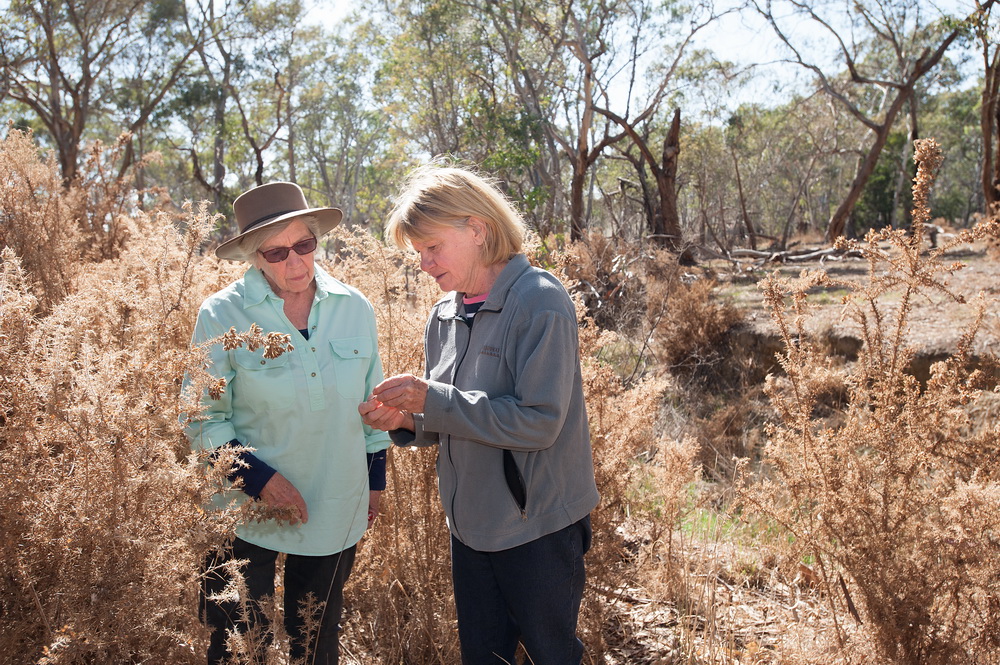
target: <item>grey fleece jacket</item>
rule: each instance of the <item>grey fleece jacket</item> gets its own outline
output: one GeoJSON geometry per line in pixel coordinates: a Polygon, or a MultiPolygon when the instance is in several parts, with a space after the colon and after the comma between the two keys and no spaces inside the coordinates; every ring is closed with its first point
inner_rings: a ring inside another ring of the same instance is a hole
{"type": "Polygon", "coordinates": [[[572,524],[587,515],[598,502],[580,366],[577,322],[574,304],[560,282],[548,272],[531,266],[524,255],[516,255],[502,271],[470,326],[460,315],[463,310],[460,293],[450,293],[433,307],[425,331],[426,376],[430,385],[423,414],[414,414],[416,432],[402,430],[392,433],[396,444],[424,446],[439,444],[437,467],[440,495],[452,534],[469,547],[481,551],[498,551],[521,545],[572,524]]]}

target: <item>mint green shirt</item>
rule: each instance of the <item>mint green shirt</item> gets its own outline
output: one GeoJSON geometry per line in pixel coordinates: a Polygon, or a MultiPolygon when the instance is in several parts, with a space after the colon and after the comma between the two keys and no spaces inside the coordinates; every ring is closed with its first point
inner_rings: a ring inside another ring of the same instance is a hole
{"type": "MultiPolygon", "coordinates": [[[[308,321],[309,340],[290,324],[283,310],[283,300],[275,296],[260,270],[252,267],[238,281],[206,299],[199,312],[193,335],[193,344],[203,344],[235,327],[238,332],[247,331],[254,322],[266,332],[289,333],[294,349],[274,359],[264,359],[262,348],[252,352],[244,348],[224,351],[220,342],[210,347],[211,373],[227,380],[226,392],[217,402],[204,395],[205,419],[192,423],[187,430],[195,450],[215,449],[234,439],[255,449],[254,454],[286,477],[301,492],[308,510],[308,523],[293,525],[271,521],[246,523],[238,527],[237,534],[246,541],[276,551],[304,555],[330,555],[358,543],[367,526],[368,486],[366,454],[388,448],[390,441],[387,433],[364,426],[357,407],[383,378],[373,307],[359,291],[338,281],[316,265],[316,293],[308,321]]],[[[216,498],[218,506],[246,496],[234,489],[216,498]]]]}

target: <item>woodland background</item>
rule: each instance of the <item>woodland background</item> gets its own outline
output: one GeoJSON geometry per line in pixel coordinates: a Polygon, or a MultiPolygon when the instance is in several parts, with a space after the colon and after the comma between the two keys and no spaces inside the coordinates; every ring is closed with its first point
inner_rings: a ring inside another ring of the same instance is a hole
{"type": "MultiPolygon", "coordinates": [[[[205,386],[201,354],[188,346],[197,305],[243,270],[212,257],[212,246],[231,232],[231,200],[252,185],[283,177],[301,183],[311,204],[343,207],[348,221],[320,250],[319,261],[375,303],[386,373],[420,370],[422,324],[438,290],[407,255],[381,242],[382,221],[406,169],[438,155],[497,174],[532,226],[531,259],[556,273],[578,299],[587,397],[600,490],[581,629],[590,663],[1000,663],[1000,493],[997,440],[995,257],[1000,50],[992,1],[946,11],[927,2],[708,4],[633,2],[383,2],[352,14],[320,3],[44,1],[7,3],[0,18],[0,114],[9,120],[0,155],[0,663],[200,663],[206,638],[196,616],[198,568],[207,549],[227,536],[239,515],[201,510],[219,480],[191,456],[177,417],[194,406],[180,387],[185,372],[205,386]],[[733,20],[755,26],[740,63],[724,62],[704,46],[733,20]],[[920,347],[928,310],[955,333],[930,360],[920,347]],[[839,315],[816,324],[816,308],[833,302],[839,315]],[[736,295],[751,288],[761,296],[752,310],[736,295]],[[960,268],[983,279],[955,280],[960,268]]],[[[347,663],[452,663],[459,659],[448,576],[447,537],[433,479],[433,451],[394,450],[383,516],[365,539],[348,595],[344,648],[347,663]]]]}
{"type": "Polygon", "coordinates": [[[906,225],[913,139],[935,136],[947,154],[933,195],[934,215],[964,225],[997,200],[1000,70],[994,0],[940,4],[920,1],[722,3],[606,0],[378,2],[359,10],[335,3],[155,0],[19,1],[6,1],[0,28],[0,112],[53,151],[67,183],[76,177],[94,140],[111,146],[125,131],[131,138],[114,168],[122,174],[143,163],[135,184],[178,202],[207,200],[224,214],[237,194],[266,180],[289,179],[302,184],[314,205],[338,204],[352,223],[380,228],[401,170],[441,153],[477,164],[501,177],[543,238],[554,233],[577,241],[588,229],[665,246],[725,254],[736,247],[786,249],[791,235],[804,232],[862,237],[867,229],[906,225]]]}

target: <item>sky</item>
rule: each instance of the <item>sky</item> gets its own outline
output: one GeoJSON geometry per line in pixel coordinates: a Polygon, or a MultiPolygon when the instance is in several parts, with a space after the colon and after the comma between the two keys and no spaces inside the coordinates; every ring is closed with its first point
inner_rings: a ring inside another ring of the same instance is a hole
{"type": "MultiPolygon", "coordinates": [[[[703,101],[706,107],[724,105],[731,108],[748,101],[757,102],[774,98],[786,98],[794,90],[802,90],[809,85],[810,78],[800,66],[782,61],[786,54],[782,45],[762,17],[750,11],[729,13],[716,23],[700,31],[695,41],[697,47],[712,50],[720,59],[729,61],[742,68],[756,63],[755,73],[746,87],[731,87],[728,100],[715,98],[703,101]]],[[[818,63],[833,71],[843,68],[842,61],[834,60],[836,43],[812,21],[787,17],[781,26],[797,43],[812,43],[804,52],[818,59],[818,63]]],[[[354,2],[342,0],[306,0],[309,20],[327,26],[335,25],[357,6],[354,2]]],[[[921,22],[926,23],[944,15],[965,17],[975,9],[975,0],[920,0],[921,22]]],[[[971,86],[981,70],[981,58],[976,58],[974,51],[967,68],[971,86]]],[[[852,5],[850,0],[818,1],[813,6],[836,8],[852,5]]],[[[718,12],[738,5],[740,0],[722,0],[715,5],[718,12]]],[[[849,31],[843,30],[844,39],[849,39],[849,31]]],[[[782,4],[776,0],[773,5],[778,8],[782,4]]],[[[957,56],[954,46],[950,54],[957,56]]],[[[866,0],[872,5],[875,0],[866,0]]]]}

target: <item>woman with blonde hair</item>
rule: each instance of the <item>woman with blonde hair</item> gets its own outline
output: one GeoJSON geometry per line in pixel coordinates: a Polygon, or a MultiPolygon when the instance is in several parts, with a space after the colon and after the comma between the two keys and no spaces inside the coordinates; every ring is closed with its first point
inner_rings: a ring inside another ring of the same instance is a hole
{"type": "Polygon", "coordinates": [[[422,268],[447,293],[432,309],[425,330],[425,375],[398,375],[380,383],[360,410],[367,424],[388,431],[398,446],[438,446],[437,468],[440,495],[451,533],[453,578],[463,663],[470,665],[513,663],[519,640],[533,665],[575,665],[582,661],[583,646],[575,632],[585,579],[583,556],[591,542],[590,512],[598,502],[582,382],[575,306],[561,283],[550,273],[530,265],[522,249],[525,226],[519,214],[497,186],[472,170],[429,165],[412,173],[389,219],[387,233],[399,245],[419,252],[422,268]]]}

